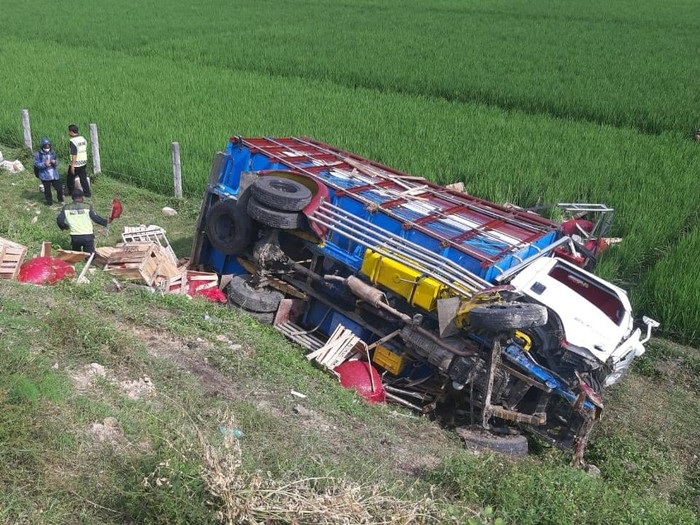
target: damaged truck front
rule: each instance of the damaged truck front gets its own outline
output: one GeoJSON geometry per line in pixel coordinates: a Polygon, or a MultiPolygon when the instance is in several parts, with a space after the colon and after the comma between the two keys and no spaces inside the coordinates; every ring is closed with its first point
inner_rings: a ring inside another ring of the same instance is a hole
{"type": "Polygon", "coordinates": [[[520,428],[581,457],[592,427],[602,408],[601,391],[622,379],[632,360],[641,354],[656,322],[645,317],[646,329],[636,328],[626,291],[590,273],[613,211],[603,205],[561,205],[573,218],[561,224],[518,208],[501,206],[399,171],[308,138],[232,138],[215,159],[201,208],[191,263],[224,275],[235,275],[227,289],[230,301],[309,349],[318,349],[340,325],[366,343],[372,363],[382,371],[382,381],[394,399],[459,428],[481,428],[505,436],[520,428]]]}

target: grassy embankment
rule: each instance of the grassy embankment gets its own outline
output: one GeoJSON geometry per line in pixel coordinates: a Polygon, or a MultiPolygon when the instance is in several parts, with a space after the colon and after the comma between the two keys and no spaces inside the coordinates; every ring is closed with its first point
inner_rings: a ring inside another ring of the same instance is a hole
{"type": "MultiPolygon", "coordinates": [[[[61,283],[45,288],[0,280],[0,518],[1,522],[38,524],[215,523],[220,517],[241,524],[269,518],[284,523],[340,523],[344,515],[351,522],[384,523],[394,518],[403,523],[620,524],[696,524],[700,499],[700,470],[697,457],[698,413],[700,358],[695,351],[656,341],[628,379],[607,396],[607,409],[585,456],[602,470],[599,479],[568,467],[569,457],[533,441],[531,457],[519,461],[464,451],[455,435],[395,407],[368,406],[306,362],[301,352],[268,327],[262,327],[242,313],[213,303],[126,289],[117,292],[110,277],[98,270],[89,274],[90,284],[61,283]],[[291,394],[292,389],[309,396],[303,400],[291,394]]],[[[112,197],[121,197],[126,212],[97,245],[114,245],[123,225],[158,224],[165,227],[179,257],[189,254],[198,199],[179,202],[101,176],[94,184],[95,208],[105,214],[112,197]],[[176,217],[162,217],[159,209],[167,204],[179,210],[176,217]]],[[[29,173],[3,176],[6,189],[0,196],[0,235],[28,245],[30,256],[37,254],[43,239],[64,247],[69,238],[54,225],[55,210],[44,206],[34,178],[29,173]]]]}

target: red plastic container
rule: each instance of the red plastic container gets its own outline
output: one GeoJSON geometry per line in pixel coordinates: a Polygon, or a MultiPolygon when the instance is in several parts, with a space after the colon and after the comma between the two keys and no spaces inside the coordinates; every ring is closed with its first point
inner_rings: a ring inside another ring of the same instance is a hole
{"type": "Polygon", "coordinates": [[[381,377],[376,369],[369,363],[365,361],[353,360],[341,364],[334,369],[340,376],[340,382],[343,387],[350,389],[355,388],[361,396],[371,403],[384,403],[386,400],[386,395],[382,383],[381,377]]]}

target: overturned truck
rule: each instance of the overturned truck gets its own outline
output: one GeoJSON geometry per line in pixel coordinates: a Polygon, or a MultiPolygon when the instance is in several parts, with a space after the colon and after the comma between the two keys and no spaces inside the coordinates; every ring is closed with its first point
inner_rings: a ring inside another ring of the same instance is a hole
{"type": "Polygon", "coordinates": [[[602,246],[613,212],[604,205],[562,204],[560,208],[571,217],[563,224],[515,207],[502,206],[427,181],[308,138],[230,138],[225,152],[216,155],[200,211],[191,264],[225,275],[236,275],[227,287],[230,300],[264,322],[270,322],[291,339],[310,349],[317,349],[341,325],[367,344],[368,357],[382,373],[382,380],[395,399],[459,429],[480,429],[481,435],[506,440],[520,429],[581,457],[590,432],[603,407],[600,393],[623,377],[635,356],[640,356],[656,322],[645,317],[646,330],[636,328],[626,291],[590,273],[602,246]]]}

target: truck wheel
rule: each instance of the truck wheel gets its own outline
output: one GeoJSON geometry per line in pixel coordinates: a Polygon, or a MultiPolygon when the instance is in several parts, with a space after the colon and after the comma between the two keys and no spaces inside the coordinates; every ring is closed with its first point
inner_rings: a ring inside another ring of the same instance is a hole
{"type": "Polygon", "coordinates": [[[206,217],[205,232],[210,243],[215,249],[226,255],[235,255],[240,253],[252,243],[254,235],[254,229],[252,221],[246,212],[247,203],[250,198],[250,192],[245,192],[237,202],[231,199],[222,199],[212,205],[206,217]]]}
{"type": "Polygon", "coordinates": [[[312,194],[311,190],[302,184],[296,181],[284,178],[272,176],[264,176],[257,179],[252,186],[252,193],[256,200],[262,204],[276,210],[293,212],[300,211],[312,200],[312,194]]]}
{"type": "Polygon", "coordinates": [[[518,457],[526,456],[528,452],[528,442],[526,437],[522,435],[500,435],[489,432],[482,428],[467,428],[464,427],[456,429],[457,434],[464,440],[467,447],[479,449],[484,449],[518,457]]]}
{"type": "Polygon", "coordinates": [[[509,303],[497,303],[478,306],[469,311],[469,319],[472,326],[495,332],[534,327],[545,325],[548,319],[548,313],[545,306],[529,303],[511,302],[509,303]]]}
{"type": "Polygon", "coordinates": [[[248,202],[247,210],[250,217],[264,225],[280,229],[298,229],[303,226],[302,215],[296,212],[289,212],[272,209],[265,206],[254,197],[248,202]]]}
{"type": "Polygon", "coordinates": [[[249,275],[245,276],[234,276],[228,285],[228,298],[230,303],[249,312],[262,313],[270,313],[276,311],[280,303],[284,296],[281,292],[267,288],[263,288],[257,289],[250,286],[249,282],[252,276],[249,275]]]}
{"type": "Polygon", "coordinates": [[[272,324],[274,320],[275,314],[274,312],[257,312],[251,311],[244,309],[242,309],[245,313],[253,318],[257,321],[262,324],[272,324]]]}

